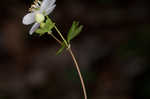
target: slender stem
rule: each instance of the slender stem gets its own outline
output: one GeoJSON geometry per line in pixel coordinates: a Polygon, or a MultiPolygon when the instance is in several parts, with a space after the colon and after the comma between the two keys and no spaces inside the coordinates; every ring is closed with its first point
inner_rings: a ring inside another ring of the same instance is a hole
{"type": "MultiPolygon", "coordinates": [[[[67,42],[60,32],[56,26],[55,27],[56,31],[57,31],[63,40],[66,45],[66,47],[67,47],[70,54],[74,62],[79,76],[81,83],[84,95],[84,99],[87,99],[87,94],[86,89],[82,75],[77,61],[74,54],[73,53],[71,49],[71,46],[70,48],[67,42]]],[[[47,33],[49,34],[60,44],[62,45],[62,42],[56,37],[51,33],[47,33]]]]}
{"type": "Polygon", "coordinates": [[[48,34],[50,34],[61,46],[63,44],[59,39],[52,34],[53,33],[48,32],[48,34]]]}
{"type": "Polygon", "coordinates": [[[76,59],[71,49],[72,48],[68,48],[68,50],[75,64],[78,74],[80,78],[81,83],[84,94],[84,99],[88,99],[87,98],[86,88],[84,82],[80,69],[76,59]]]}
{"type": "Polygon", "coordinates": [[[54,27],[64,42],[67,47],[69,46],[67,42],[61,33],[55,25],[54,27]]]}

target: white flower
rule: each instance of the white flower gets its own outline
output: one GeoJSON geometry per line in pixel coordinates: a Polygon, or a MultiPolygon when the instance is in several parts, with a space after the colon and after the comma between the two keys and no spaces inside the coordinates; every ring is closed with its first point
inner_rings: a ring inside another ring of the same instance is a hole
{"type": "Polygon", "coordinates": [[[43,0],[43,2],[39,1],[40,0],[35,0],[34,4],[33,4],[29,10],[32,12],[30,13],[29,13],[23,17],[23,24],[28,25],[34,23],[34,24],[30,30],[29,33],[31,35],[35,32],[36,28],[37,30],[38,28],[40,25],[40,23],[44,21],[46,15],[50,14],[54,9],[56,6],[55,2],[57,1],[55,0],[43,0]]]}

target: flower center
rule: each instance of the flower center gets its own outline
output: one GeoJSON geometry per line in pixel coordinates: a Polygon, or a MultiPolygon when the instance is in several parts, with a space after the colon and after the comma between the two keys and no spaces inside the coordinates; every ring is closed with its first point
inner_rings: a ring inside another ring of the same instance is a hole
{"type": "Polygon", "coordinates": [[[37,23],[41,23],[45,20],[45,16],[43,14],[39,13],[38,12],[35,16],[35,20],[37,23]]]}
{"type": "Polygon", "coordinates": [[[33,12],[37,10],[39,10],[39,9],[41,5],[41,1],[39,0],[35,0],[29,9],[29,12],[33,12]]]}

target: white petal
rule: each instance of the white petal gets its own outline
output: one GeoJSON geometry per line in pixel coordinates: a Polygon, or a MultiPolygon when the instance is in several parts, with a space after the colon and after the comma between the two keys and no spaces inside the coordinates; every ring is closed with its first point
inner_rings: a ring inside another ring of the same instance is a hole
{"type": "Polygon", "coordinates": [[[23,17],[23,22],[22,20],[23,24],[28,25],[34,23],[35,19],[35,13],[30,13],[28,14],[23,17]]]}
{"type": "Polygon", "coordinates": [[[57,0],[43,0],[40,10],[43,11],[47,9],[49,7],[53,5],[56,1],[57,0]]]}
{"type": "Polygon", "coordinates": [[[54,9],[56,6],[57,5],[54,5],[50,7],[45,10],[46,15],[50,14],[54,9]]]}
{"type": "Polygon", "coordinates": [[[40,25],[39,23],[35,23],[30,30],[29,33],[31,35],[37,30],[40,25]]]}

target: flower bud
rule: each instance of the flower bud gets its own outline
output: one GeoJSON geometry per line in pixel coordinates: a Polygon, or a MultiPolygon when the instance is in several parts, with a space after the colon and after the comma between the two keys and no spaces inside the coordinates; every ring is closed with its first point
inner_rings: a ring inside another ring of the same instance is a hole
{"type": "Polygon", "coordinates": [[[45,23],[43,22],[42,23],[41,21],[40,26],[42,29],[45,25],[45,23]]]}
{"type": "Polygon", "coordinates": [[[44,15],[39,13],[38,12],[35,16],[35,21],[38,23],[42,23],[45,19],[44,15]]]}

